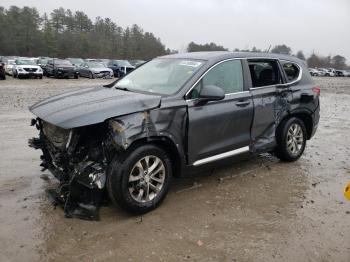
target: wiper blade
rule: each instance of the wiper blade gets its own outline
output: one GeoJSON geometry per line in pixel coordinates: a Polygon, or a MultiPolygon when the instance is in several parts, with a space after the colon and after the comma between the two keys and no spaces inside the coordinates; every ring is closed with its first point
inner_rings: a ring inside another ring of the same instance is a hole
{"type": "Polygon", "coordinates": [[[132,91],[125,87],[114,87],[117,89],[125,91],[130,91],[130,92],[132,91]]]}

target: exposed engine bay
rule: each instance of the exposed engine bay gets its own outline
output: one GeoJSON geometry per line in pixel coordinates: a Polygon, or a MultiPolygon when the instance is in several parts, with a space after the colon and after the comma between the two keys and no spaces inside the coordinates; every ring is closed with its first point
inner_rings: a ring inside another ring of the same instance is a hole
{"type": "Polygon", "coordinates": [[[102,123],[81,128],[66,129],[56,126],[37,118],[32,120],[31,125],[35,126],[39,131],[39,137],[35,138],[29,139],[29,146],[42,150],[41,161],[42,172],[47,169],[59,180],[59,186],[55,189],[48,190],[49,195],[53,199],[54,203],[62,206],[66,217],[75,217],[90,220],[99,220],[99,208],[107,198],[105,188],[108,164],[114,156],[117,148],[113,141],[112,134],[107,133],[111,130],[108,123],[102,123]]]}

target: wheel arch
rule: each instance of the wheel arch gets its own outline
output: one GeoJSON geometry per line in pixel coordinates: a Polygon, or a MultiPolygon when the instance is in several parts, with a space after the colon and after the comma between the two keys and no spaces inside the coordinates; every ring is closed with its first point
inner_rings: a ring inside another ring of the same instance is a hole
{"type": "Polygon", "coordinates": [[[148,137],[144,137],[133,141],[129,146],[127,150],[133,150],[138,147],[144,145],[148,144],[152,144],[157,146],[163,149],[169,156],[171,160],[172,166],[173,176],[176,177],[180,177],[182,174],[183,169],[184,165],[184,156],[182,151],[176,143],[171,139],[166,136],[152,136],[148,137]]]}
{"type": "Polygon", "coordinates": [[[295,117],[299,119],[304,123],[307,133],[307,138],[308,140],[311,138],[313,129],[313,119],[311,115],[312,113],[309,111],[305,109],[306,110],[302,110],[294,111],[284,117],[280,122],[276,130],[276,131],[280,128],[281,124],[282,123],[286,120],[291,119],[289,118],[295,117]]]}

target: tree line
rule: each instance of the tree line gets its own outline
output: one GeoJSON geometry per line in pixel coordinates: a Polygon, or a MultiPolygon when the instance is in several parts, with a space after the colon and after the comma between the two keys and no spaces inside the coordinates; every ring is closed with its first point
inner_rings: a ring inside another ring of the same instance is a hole
{"type": "MultiPolygon", "coordinates": [[[[297,51],[294,55],[291,48],[284,44],[274,46],[270,51],[270,48],[265,50],[259,49],[255,47],[251,49],[242,49],[236,48],[232,50],[237,52],[241,51],[242,52],[268,52],[282,54],[293,55],[297,57],[302,60],[306,61],[309,67],[324,68],[346,69],[350,69],[350,64],[349,67],[346,63],[346,58],[340,55],[330,56],[323,56],[313,53],[308,57],[306,58],[302,50],[297,51]]],[[[229,49],[217,44],[213,43],[205,44],[198,44],[191,42],[187,47],[187,52],[206,51],[228,51],[229,49]]]]}
{"type": "Polygon", "coordinates": [[[123,28],[109,18],[105,18],[97,17],[94,21],[88,17],[85,13],[80,11],[72,12],[71,10],[62,8],[55,9],[49,14],[44,13],[41,16],[36,8],[11,6],[7,9],[0,6],[0,55],[34,56],[65,57],[98,58],[141,59],[147,60],[158,56],[170,53],[170,50],[165,48],[160,39],[150,32],[144,32],[142,28],[135,24],[130,27],[123,28]]]}

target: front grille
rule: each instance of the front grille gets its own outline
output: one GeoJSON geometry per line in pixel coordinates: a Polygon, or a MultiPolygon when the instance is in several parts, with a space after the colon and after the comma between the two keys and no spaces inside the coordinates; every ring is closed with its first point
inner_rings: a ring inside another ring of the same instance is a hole
{"type": "Polygon", "coordinates": [[[127,73],[131,72],[134,68],[127,67],[126,70],[127,73]]]}
{"type": "Polygon", "coordinates": [[[36,72],[37,70],[37,68],[24,68],[25,71],[30,72],[36,72]]]}

